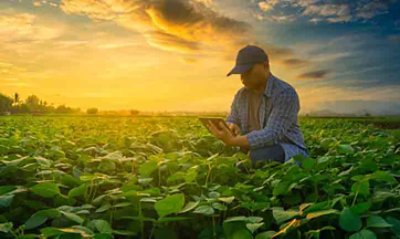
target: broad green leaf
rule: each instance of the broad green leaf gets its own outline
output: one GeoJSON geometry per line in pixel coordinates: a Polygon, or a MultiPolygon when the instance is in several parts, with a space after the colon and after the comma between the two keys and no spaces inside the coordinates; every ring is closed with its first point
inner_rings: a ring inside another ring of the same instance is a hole
{"type": "Polygon", "coordinates": [[[0,232],[8,233],[8,232],[12,230],[13,226],[13,223],[11,222],[7,222],[5,223],[0,223],[0,232]]]}
{"type": "Polygon", "coordinates": [[[228,222],[224,221],[223,226],[224,234],[226,237],[226,239],[253,239],[251,232],[248,230],[244,222],[242,221],[232,221],[228,222]]]}
{"type": "Polygon", "coordinates": [[[239,229],[241,230],[236,230],[232,235],[227,237],[227,239],[253,239],[252,235],[248,230],[244,229],[239,229]]]}
{"type": "Polygon", "coordinates": [[[277,223],[279,225],[288,220],[294,218],[294,217],[299,215],[299,211],[295,210],[289,210],[285,211],[284,209],[280,207],[276,207],[275,209],[274,207],[272,211],[273,215],[273,216],[277,223]]]}
{"type": "Polygon", "coordinates": [[[140,176],[144,177],[148,177],[158,168],[158,164],[156,160],[154,159],[152,159],[147,162],[143,163],[139,168],[139,170],[140,176]]]}
{"type": "Polygon", "coordinates": [[[234,217],[230,217],[224,220],[224,223],[229,222],[240,221],[247,222],[248,220],[246,216],[232,216],[234,217]]]}
{"type": "Polygon", "coordinates": [[[81,184],[80,186],[73,188],[68,192],[68,197],[71,198],[72,198],[84,195],[88,187],[87,184],[81,184]]]}
{"type": "Polygon", "coordinates": [[[101,233],[111,234],[113,232],[112,228],[108,222],[104,220],[100,219],[96,219],[98,220],[92,220],[91,223],[93,223],[96,229],[101,233]]]}
{"type": "Polygon", "coordinates": [[[367,180],[361,180],[363,181],[358,181],[353,184],[351,188],[352,192],[357,194],[366,196],[370,194],[370,188],[369,181],[367,180]]]}
{"type": "Polygon", "coordinates": [[[104,212],[111,208],[111,204],[107,202],[105,203],[97,209],[96,210],[95,212],[99,213],[104,212]]]}
{"type": "Polygon", "coordinates": [[[216,192],[217,191],[213,191],[209,193],[208,196],[210,198],[214,198],[215,199],[219,197],[220,197],[220,193],[216,192]]]}
{"type": "Polygon", "coordinates": [[[233,196],[229,196],[231,197],[220,197],[217,199],[221,201],[229,204],[233,202],[232,201],[236,198],[233,196]]]}
{"type": "Polygon", "coordinates": [[[251,233],[253,233],[265,224],[262,222],[260,223],[246,223],[246,226],[248,230],[250,230],[251,233]]]}
{"type": "Polygon", "coordinates": [[[171,195],[155,203],[154,207],[160,217],[163,217],[167,215],[181,211],[184,205],[185,201],[185,199],[184,194],[180,193],[172,195],[171,195]]]}
{"type": "Polygon", "coordinates": [[[365,213],[370,209],[371,205],[372,205],[370,201],[365,202],[359,203],[351,207],[350,210],[356,214],[361,215],[365,213]]]}
{"type": "Polygon", "coordinates": [[[181,211],[178,212],[180,213],[184,213],[192,210],[196,207],[197,207],[200,202],[201,201],[194,201],[196,202],[191,201],[187,203],[181,211]]]}
{"type": "Polygon", "coordinates": [[[389,198],[397,198],[399,197],[398,193],[396,193],[388,191],[375,191],[373,195],[372,196],[372,203],[380,203],[388,199],[389,198]]]}
{"type": "Polygon", "coordinates": [[[327,215],[333,214],[337,214],[339,212],[335,209],[330,209],[326,210],[312,212],[307,214],[306,218],[309,219],[311,219],[327,215]]]}
{"type": "Polygon", "coordinates": [[[214,214],[214,210],[211,206],[207,205],[200,205],[202,206],[198,206],[193,212],[195,213],[207,215],[211,215],[214,214]]]}
{"type": "Polygon", "coordinates": [[[35,186],[31,187],[31,191],[35,194],[39,195],[39,196],[47,198],[51,198],[55,196],[60,194],[60,191],[58,185],[54,183],[48,182],[43,182],[45,183],[41,183],[34,185],[35,186]]]}
{"type": "Polygon", "coordinates": [[[382,217],[374,215],[372,215],[367,218],[367,227],[383,228],[388,227],[392,227],[392,225],[387,223],[382,217]]]}
{"type": "Polygon", "coordinates": [[[341,213],[339,219],[339,223],[340,227],[346,231],[351,232],[360,230],[362,225],[360,217],[356,214],[355,214],[348,208],[344,208],[341,213]]]}
{"type": "Polygon", "coordinates": [[[242,216],[232,216],[234,217],[230,217],[224,220],[224,223],[239,221],[243,222],[254,223],[258,223],[262,221],[263,219],[262,217],[254,216],[248,216],[250,217],[242,216]]]}
{"type": "Polygon", "coordinates": [[[25,222],[25,229],[27,229],[27,230],[35,228],[41,225],[47,221],[48,219],[52,219],[60,217],[61,215],[60,211],[56,209],[45,209],[47,210],[42,210],[35,213],[25,222]]]}
{"type": "Polygon", "coordinates": [[[390,216],[388,217],[386,217],[386,221],[393,226],[390,228],[394,234],[395,233],[398,236],[396,237],[400,237],[400,220],[390,216]]]}
{"type": "Polygon", "coordinates": [[[62,215],[63,215],[70,220],[76,222],[76,223],[81,224],[84,222],[84,219],[76,214],[74,213],[69,212],[61,211],[62,215]]]}
{"type": "Polygon", "coordinates": [[[378,170],[371,174],[369,178],[373,180],[377,180],[384,181],[390,183],[396,183],[397,181],[389,172],[385,171],[378,170]]]}
{"type": "Polygon", "coordinates": [[[315,159],[311,158],[305,158],[302,162],[302,167],[307,170],[314,168],[315,164],[315,159]]]}
{"type": "Polygon", "coordinates": [[[2,195],[0,197],[0,208],[2,207],[6,207],[10,206],[11,202],[12,203],[14,196],[14,194],[8,194],[10,193],[2,195]]]}
{"type": "Polygon", "coordinates": [[[273,194],[274,196],[285,195],[289,193],[289,189],[290,183],[286,181],[280,181],[273,189],[273,194]]]}
{"type": "MultiPolygon", "coordinates": [[[[78,234],[82,238],[93,238],[93,232],[87,228],[82,226],[75,226],[70,227],[66,228],[63,228],[47,227],[40,230],[43,236],[47,238],[57,236],[68,234],[78,234]]],[[[67,236],[64,238],[76,238],[78,237],[72,236],[67,236]]]]}
{"type": "Polygon", "coordinates": [[[186,183],[190,183],[196,180],[196,178],[198,174],[197,167],[193,167],[189,169],[186,173],[184,177],[184,178],[186,182],[186,183]]]}
{"type": "Polygon", "coordinates": [[[364,229],[360,231],[351,235],[349,238],[350,239],[375,239],[377,238],[374,232],[371,231],[366,229],[364,229]]]}
{"type": "Polygon", "coordinates": [[[325,138],[321,140],[320,144],[322,147],[323,148],[327,150],[331,148],[329,147],[335,146],[333,145],[337,143],[335,142],[337,142],[335,138],[331,137],[327,138],[325,138]]]}
{"type": "Polygon", "coordinates": [[[0,195],[2,195],[10,192],[16,189],[17,188],[13,185],[3,185],[5,186],[0,186],[0,195]]]}
{"type": "Polygon", "coordinates": [[[350,145],[346,144],[342,144],[337,146],[337,150],[339,154],[353,154],[354,152],[354,148],[350,145]]]}
{"type": "Polygon", "coordinates": [[[113,234],[117,235],[128,236],[133,236],[137,234],[137,233],[133,231],[123,230],[112,230],[113,234]]]}
{"type": "Polygon", "coordinates": [[[213,208],[221,211],[226,211],[227,209],[227,207],[221,203],[217,202],[213,202],[212,205],[213,208]]]}

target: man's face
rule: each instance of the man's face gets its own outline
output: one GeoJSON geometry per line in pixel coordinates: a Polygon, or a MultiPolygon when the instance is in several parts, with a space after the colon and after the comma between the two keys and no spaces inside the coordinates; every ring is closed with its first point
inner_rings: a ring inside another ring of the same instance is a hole
{"type": "Polygon", "coordinates": [[[251,68],[246,72],[241,74],[241,80],[244,86],[251,89],[257,88],[262,84],[265,79],[266,74],[268,69],[268,64],[266,63],[257,63],[251,68]]]}

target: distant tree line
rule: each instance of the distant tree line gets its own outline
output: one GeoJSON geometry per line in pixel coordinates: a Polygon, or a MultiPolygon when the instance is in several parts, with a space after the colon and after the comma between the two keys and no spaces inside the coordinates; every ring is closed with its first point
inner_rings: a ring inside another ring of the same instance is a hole
{"type": "MultiPolygon", "coordinates": [[[[87,108],[86,112],[82,112],[80,108],[75,108],[69,107],[65,105],[54,106],[53,104],[48,104],[48,102],[41,99],[37,95],[32,95],[28,96],[25,100],[21,100],[19,94],[15,93],[13,97],[10,97],[4,94],[0,93],[0,115],[17,114],[83,114],[85,113],[89,115],[105,114],[112,115],[120,115],[119,111],[99,112],[98,108],[87,108]]],[[[128,113],[132,116],[137,116],[140,112],[135,109],[131,109],[128,113]]]]}
{"type": "Polygon", "coordinates": [[[15,93],[13,98],[0,93],[0,114],[4,115],[5,114],[74,114],[81,113],[81,108],[72,108],[64,105],[60,105],[56,107],[52,104],[48,105],[47,101],[42,100],[38,97],[36,95],[32,95],[28,96],[25,100],[21,100],[19,94],[15,93]]]}

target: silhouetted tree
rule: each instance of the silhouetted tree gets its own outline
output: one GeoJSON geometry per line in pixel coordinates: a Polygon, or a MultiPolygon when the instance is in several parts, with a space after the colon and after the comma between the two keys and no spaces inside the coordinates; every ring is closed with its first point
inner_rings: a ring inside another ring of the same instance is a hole
{"type": "Polygon", "coordinates": [[[16,92],[13,97],[9,97],[4,95],[0,93],[0,114],[8,113],[15,114],[54,114],[52,113],[59,114],[73,114],[82,112],[80,108],[73,108],[63,105],[56,107],[51,102],[50,106],[47,101],[41,99],[35,95],[31,95],[27,97],[24,101],[21,100],[20,95],[16,92]]]}
{"type": "Polygon", "coordinates": [[[10,113],[12,105],[13,99],[5,95],[1,94],[0,95],[0,114],[3,114],[10,113]]]}
{"type": "Polygon", "coordinates": [[[86,112],[87,114],[94,115],[98,113],[98,109],[96,108],[88,108],[86,112]]]}
{"type": "Polygon", "coordinates": [[[131,111],[130,109],[130,114],[133,116],[135,116],[139,114],[139,111],[134,109],[132,109],[131,111]]]}
{"type": "Polygon", "coordinates": [[[16,93],[14,95],[14,102],[15,104],[19,104],[20,98],[19,99],[19,95],[20,94],[16,93]]]}

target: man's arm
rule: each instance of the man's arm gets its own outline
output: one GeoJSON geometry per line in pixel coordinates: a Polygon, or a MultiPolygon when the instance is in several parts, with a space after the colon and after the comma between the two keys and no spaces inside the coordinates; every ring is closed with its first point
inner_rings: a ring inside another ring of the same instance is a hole
{"type": "MultiPolygon", "coordinates": [[[[260,130],[256,130],[251,132],[246,135],[248,146],[252,149],[275,144],[282,134],[287,130],[290,125],[296,118],[300,107],[299,102],[298,96],[294,89],[287,89],[279,94],[275,102],[267,123],[266,127],[260,130]]],[[[245,145],[246,143],[244,139],[236,139],[240,144],[245,145]]]]}

